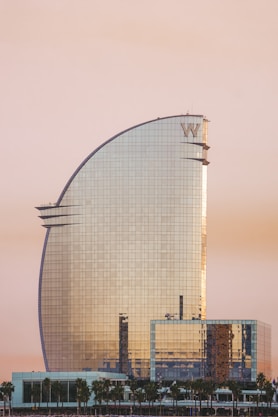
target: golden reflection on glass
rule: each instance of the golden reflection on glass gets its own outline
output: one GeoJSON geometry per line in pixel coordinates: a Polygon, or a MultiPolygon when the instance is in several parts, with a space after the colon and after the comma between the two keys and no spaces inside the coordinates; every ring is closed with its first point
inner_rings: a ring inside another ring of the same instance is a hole
{"type": "MultiPolygon", "coordinates": [[[[150,373],[150,320],[163,320],[167,314],[180,315],[180,296],[183,301],[183,319],[205,319],[206,309],[206,229],[207,165],[206,157],[207,131],[207,121],[201,116],[186,115],[160,119],[137,126],[116,136],[92,153],[81,165],[66,185],[56,205],[44,206],[40,210],[47,232],[41,268],[39,309],[41,336],[47,370],[74,371],[85,369],[104,371],[118,371],[122,368],[135,377],[148,378],[150,373]],[[129,317],[126,328],[118,324],[121,313],[129,317]]],[[[174,344],[175,334],[167,335],[167,343],[174,344]]]]}
{"type": "Polygon", "coordinates": [[[271,378],[271,330],[269,325],[253,320],[203,320],[178,320],[172,317],[165,321],[159,320],[151,322],[151,380],[184,380],[211,379],[216,382],[231,380],[243,381],[256,381],[257,374],[262,372],[267,378],[271,378]]]}

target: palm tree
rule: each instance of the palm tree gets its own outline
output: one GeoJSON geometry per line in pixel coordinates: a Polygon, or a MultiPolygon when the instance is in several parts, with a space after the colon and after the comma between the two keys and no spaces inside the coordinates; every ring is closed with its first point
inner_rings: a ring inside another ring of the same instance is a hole
{"type": "Polygon", "coordinates": [[[115,406],[116,408],[116,403],[118,400],[118,414],[119,412],[120,404],[121,400],[123,397],[124,391],[124,387],[120,384],[116,384],[112,389],[110,392],[111,397],[114,402],[115,402],[115,406]]]}
{"type": "Polygon", "coordinates": [[[96,401],[100,403],[101,403],[101,397],[100,399],[98,398],[99,388],[99,382],[101,381],[95,380],[92,383],[92,389],[91,387],[93,394],[94,392],[94,399],[95,403],[96,401]]]}
{"type": "Polygon", "coordinates": [[[261,371],[257,376],[256,380],[257,386],[261,392],[262,395],[262,391],[264,388],[264,384],[265,386],[266,378],[265,376],[261,371]]]}
{"type": "Polygon", "coordinates": [[[239,396],[241,393],[241,389],[239,383],[237,381],[231,380],[232,381],[228,381],[227,384],[229,388],[232,392],[232,396],[233,406],[232,411],[233,409],[233,416],[234,414],[234,403],[236,403],[236,411],[237,409],[237,403],[239,396]]]}
{"type": "Polygon", "coordinates": [[[212,405],[213,395],[216,387],[216,383],[215,382],[211,380],[206,380],[208,381],[204,381],[204,392],[207,396],[207,408],[210,408],[210,415],[212,415],[212,405]],[[210,407],[209,404],[209,400],[210,402],[210,407]]]}
{"type": "Polygon", "coordinates": [[[50,396],[51,380],[49,378],[45,378],[43,381],[43,389],[46,393],[47,403],[47,408],[48,410],[48,405],[50,400],[50,396]]]}
{"type": "Polygon", "coordinates": [[[105,379],[101,381],[102,388],[103,398],[106,402],[107,413],[109,414],[109,408],[110,390],[110,381],[109,379],[105,379]]]}
{"type": "Polygon", "coordinates": [[[271,405],[273,400],[273,396],[276,391],[273,385],[270,381],[266,381],[264,387],[266,395],[267,405],[267,407],[271,408],[271,405]]]}
{"type": "Polygon", "coordinates": [[[108,403],[109,395],[109,390],[108,388],[108,392],[106,387],[107,383],[105,385],[103,381],[96,380],[92,382],[92,391],[94,394],[94,399],[95,405],[96,407],[97,403],[101,406],[102,401],[105,397],[107,400],[108,403]]]}
{"type": "MultiPolygon", "coordinates": [[[[196,403],[195,386],[195,382],[197,381],[191,380],[187,380],[184,382],[184,386],[186,390],[186,395],[188,400],[189,398],[192,402],[193,398],[195,402],[194,414],[196,415],[196,403]]],[[[190,414],[193,415],[193,408],[191,404],[190,408],[190,414]]]]}
{"type": "Polygon", "coordinates": [[[191,390],[192,386],[192,382],[194,381],[188,380],[187,380],[183,382],[183,386],[186,392],[185,393],[185,399],[192,399],[192,391],[191,393],[192,389],[191,390]]]}
{"type": "Polygon", "coordinates": [[[143,389],[142,388],[138,388],[135,393],[136,399],[139,404],[140,410],[140,416],[142,412],[142,402],[144,402],[145,398],[145,393],[143,389]]]}
{"type": "Polygon", "coordinates": [[[158,387],[156,383],[152,381],[149,381],[145,386],[145,393],[146,399],[149,403],[149,416],[150,414],[150,410],[151,402],[153,406],[153,402],[158,398],[158,387]]]}
{"type": "Polygon", "coordinates": [[[83,409],[85,415],[87,412],[87,405],[90,398],[91,392],[86,380],[84,380],[81,387],[81,391],[80,395],[81,399],[81,402],[83,402],[83,409]]]}
{"type": "Polygon", "coordinates": [[[63,387],[60,381],[53,381],[51,385],[51,391],[53,395],[56,400],[57,408],[59,407],[59,403],[61,399],[61,397],[63,393],[63,387]]]}
{"type": "Polygon", "coordinates": [[[76,397],[78,405],[78,414],[80,413],[81,405],[82,401],[84,404],[84,411],[85,409],[85,403],[86,405],[90,397],[90,390],[87,384],[87,381],[80,378],[77,378],[75,382],[76,388],[76,397]]]}
{"type": "Polygon", "coordinates": [[[135,407],[135,403],[136,391],[138,387],[138,384],[136,379],[134,379],[130,381],[130,389],[132,394],[133,406],[134,407],[135,407]]]}
{"type": "MultiPolygon", "coordinates": [[[[198,379],[194,381],[193,382],[193,387],[195,396],[195,398],[197,393],[199,400],[200,415],[201,415],[202,405],[202,397],[205,390],[205,383],[204,383],[203,379],[198,379]]],[[[196,404],[196,399],[195,402],[196,404]]],[[[196,410],[196,405],[195,408],[196,410]]]]}
{"type": "Polygon", "coordinates": [[[180,392],[180,389],[177,384],[175,380],[171,385],[170,388],[171,395],[173,400],[173,409],[175,405],[176,411],[176,415],[177,413],[177,403],[180,392]]]}
{"type": "Polygon", "coordinates": [[[5,405],[6,399],[8,399],[9,407],[9,415],[11,412],[12,394],[14,391],[14,385],[9,381],[5,381],[3,382],[2,382],[0,390],[2,394],[4,403],[4,408],[5,410],[5,405]]]}
{"type": "Polygon", "coordinates": [[[31,391],[31,395],[33,399],[34,405],[35,410],[38,402],[38,404],[39,408],[40,406],[40,398],[41,392],[40,383],[33,383],[31,391]]]}
{"type": "Polygon", "coordinates": [[[5,414],[5,397],[2,390],[2,388],[0,385],[0,401],[3,401],[4,405],[4,416],[5,414]]]}
{"type": "Polygon", "coordinates": [[[264,388],[266,382],[266,378],[264,374],[261,371],[257,376],[256,380],[257,386],[257,387],[260,391],[260,396],[258,400],[258,402],[261,402],[262,392],[264,388]]]}

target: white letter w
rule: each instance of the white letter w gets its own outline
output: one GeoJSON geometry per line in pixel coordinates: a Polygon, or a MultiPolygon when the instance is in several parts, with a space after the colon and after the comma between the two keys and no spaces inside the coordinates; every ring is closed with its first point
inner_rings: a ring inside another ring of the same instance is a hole
{"type": "Polygon", "coordinates": [[[200,124],[199,123],[195,125],[195,128],[193,123],[188,123],[190,124],[185,125],[185,123],[181,123],[181,124],[184,134],[185,137],[188,137],[189,132],[191,131],[194,138],[195,136],[196,138],[198,130],[200,126],[200,124]]]}

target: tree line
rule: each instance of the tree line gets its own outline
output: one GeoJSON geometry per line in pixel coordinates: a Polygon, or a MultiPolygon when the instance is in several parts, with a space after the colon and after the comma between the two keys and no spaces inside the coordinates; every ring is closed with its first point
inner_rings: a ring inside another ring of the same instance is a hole
{"type": "MultiPolygon", "coordinates": [[[[200,416],[202,413],[202,408],[206,407],[206,413],[212,414],[212,404],[215,392],[217,388],[225,387],[231,391],[232,397],[232,401],[233,415],[237,415],[237,403],[244,387],[239,381],[232,380],[219,383],[210,380],[200,379],[184,381],[163,381],[157,382],[132,379],[122,382],[112,381],[108,379],[94,380],[90,386],[85,379],[77,378],[75,381],[75,396],[78,414],[82,413],[87,414],[88,401],[93,393],[94,397],[95,408],[99,408],[100,414],[106,407],[106,414],[113,403],[113,413],[119,414],[121,406],[121,402],[123,402],[125,389],[124,384],[129,386],[130,396],[128,400],[131,407],[139,409],[140,416],[142,413],[142,404],[148,402],[149,413],[155,402],[161,405],[164,395],[171,398],[173,409],[178,416],[178,401],[181,399],[193,401],[195,405],[194,409],[199,410],[200,416]]],[[[64,387],[61,381],[51,381],[50,378],[46,378],[40,383],[34,383],[31,391],[31,395],[35,408],[40,405],[42,390],[44,391],[46,406],[49,410],[49,404],[55,397],[57,409],[64,406],[64,387]]],[[[263,373],[259,373],[256,378],[256,382],[253,387],[258,390],[258,394],[252,398],[257,402],[257,415],[260,410],[263,415],[263,410],[258,409],[263,397],[267,404],[267,408],[271,408],[274,394],[276,391],[277,385],[267,379],[263,373]]],[[[14,391],[14,385],[10,382],[3,382],[0,387],[0,398],[4,403],[4,413],[7,405],[11,411],[12,395],[14,391]]]]}

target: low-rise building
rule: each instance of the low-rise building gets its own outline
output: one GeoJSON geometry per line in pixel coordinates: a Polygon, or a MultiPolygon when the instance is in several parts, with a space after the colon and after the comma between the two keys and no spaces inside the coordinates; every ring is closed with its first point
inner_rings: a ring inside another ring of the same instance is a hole
{"type": "MultiPolygon", "coordinates": [[[[68,407],[76,407],[77,403],[76,394],[76,380],[81,379],[86,381],[89,387],[92,387],[92,383],[97,380],[101,380],[108,379],[112,381],[119,381],[124,383],[127,379],[126,375],[117,373],[96,372],[88,371],[84,371],[80,372],[16,372],[12,374],[12,383],[14,386],[14,390],[12,404],[14,408],[28,408],[55,407],[65,405],[68,407]],[[52,388],[55,381],[60,383],[61,391],[58,396],[56,391],[52,388]],[[51,386],[47,388],[44,382],[46,378],[51,381],[51,386]]],[[[93,394],[88,403],[88,407],[93,404],[93,394]]]]}

